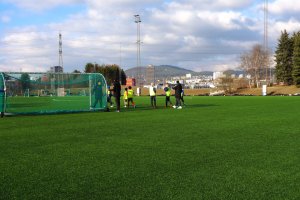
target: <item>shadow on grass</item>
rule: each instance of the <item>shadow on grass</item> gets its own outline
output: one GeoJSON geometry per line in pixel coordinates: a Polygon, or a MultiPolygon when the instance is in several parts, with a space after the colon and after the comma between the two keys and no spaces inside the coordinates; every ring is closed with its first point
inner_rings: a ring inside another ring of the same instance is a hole
{"type": "MultiPolygon", "coordinates": [[[[15,116],[13,117],[22,116],[31,116],[50,115],[56,115],[73,114],[84,113],[88,113],[107,112],[104,110],[90,111],[86,110],[86,111],[79,110],[77,111],[66,111],[40,112],[25,112],[25,111],[21,113],[6,113],[6,117],[15,116]]],[[[131,107],[127,108],[121,107],[121,112],[131,112],[150,111],[154,111],[161,110],[159,111],[167,110],[179,110],[172,107],[169,107],[159,106],[156,108],[152,108],[151,106],[147,105],[137,105],[137,107],[135,108],[131,107]]],[[[220,105],[212,104],[191,104],[193,105],[189,105],[183,106],[182,110],[189,110],[197,108],[202,108],[219,106],[220,105]]],[[[116,112],[116,107],[109,109],[109,112],[116,112]]]]}
{"type": "Polygon", "coordinates": [[[218,106],[220,105],[212,104],[191,104],[193,105],[189,105],[185,106],[188,108],[192,108],[195,107],[193,108],[198,107],[198,108],[205,107],[209,107],[218,106]]]}
{"type": "MultiPolygon", "coordinates": [[[[154,110],[152,111],[159,110],[176,110],[172,107],[169,107],[159,106],[156,108],[152,108],[151,106],[147,105],[137,105],[136,108],[131,107],[127,108],[122,107],[121,110],[121,112],[125,112],[142,111],[147,111],[154,110]]],[[[182,110],[197,108],[202,108],[209,107],[218,106],[220,105],[210,104],[192,104],[194,105],[189,105],[183,106],[182,110]]],[[[114,108],[109,110],[112,112],[116,111],[116,109],[114,108]]]]}

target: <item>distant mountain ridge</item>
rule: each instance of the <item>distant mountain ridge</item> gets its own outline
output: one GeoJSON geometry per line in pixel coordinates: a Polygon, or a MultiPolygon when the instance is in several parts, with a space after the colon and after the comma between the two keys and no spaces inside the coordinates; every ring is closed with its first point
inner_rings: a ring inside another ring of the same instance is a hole
{"type": "MultiPolygon", "coordinates": [[[[197,72],[190,70],[174,66],[168,65],[161,65],[157,66],[153,66],[155,67],[155,75],[156,79],[161,79],[179,76],[184,76],[187,74],[192,74],[192,76],[201,75],[213,75],[213,72],[208,71],[204,72],[197,72]]],[[[136,67],[124,71],[125,72],[127,77],[136,77],[138,68],[136,67]]],[[[141,74],[145,77],[146,77],[146,71],[147,67],[142,67],[139,69],[141,74]]]]}

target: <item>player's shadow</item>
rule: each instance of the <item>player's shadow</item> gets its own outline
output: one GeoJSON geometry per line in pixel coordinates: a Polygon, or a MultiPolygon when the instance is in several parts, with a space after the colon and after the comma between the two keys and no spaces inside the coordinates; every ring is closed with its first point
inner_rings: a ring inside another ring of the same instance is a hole
{"type": "MultiPolygon", "coordinates": [[[[131,112],[136,111],[140,111],[144,110],[142,111],[149,110],[157,110],[151,107],[152,106],[139,105],[137,106],[136,107],[136,108],[131,107],[127,108],[129,107],[124,108],[126,107],[121,108],[121,112],[131,112]]],[[[115,111],[115,107],[114,109],[110,109],[110,111],[115,111]]],[[[161,108],[156,108],[159,109],[161,108]]]]}
{"type": "MultiPolygon", "coordinates": [[[[157,106],[157,108],[154,108],[148,105],[137,105],[136,108],[131,107],[127,108],[121,108],[121,112],[128,112],[141,111],[154,110],[152,111],[159,110],[171,110],[175,108],[171,107],[167,107],[167,108],[163,106],[157,106]]],[[[187,109],[200,108],[209,107],[218,106],[220,105],[212,104],[194,104],[190,105],[182,106],[184,110],[187,109]]],[[[113,110],[110,111],[114,111],[114,108],[113,110]]]]}
{"type": "Polygon", "coordinates": [[[187,105],[183,107],[190,108],[196,108],[207,107],[211,107],[218,106],[220,105],[212,104],[194,104],[190,105],[187,105]]]}

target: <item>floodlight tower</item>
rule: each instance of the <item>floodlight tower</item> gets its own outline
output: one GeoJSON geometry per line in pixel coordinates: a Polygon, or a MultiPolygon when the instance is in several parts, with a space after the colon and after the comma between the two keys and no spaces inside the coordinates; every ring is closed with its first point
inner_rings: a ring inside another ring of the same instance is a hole
{"type": "Polygon", "coordinates": [[[269,56],[268,39],[268,0],[264,0],[264,50],[266,54],[266,61],[265,65],[266,69],[266,73],[265,78],[267,82],[268,76],[268,70],[270,70],[269,78],[269,82],[271,82],[272,73],[271,69],[269,62],[269,56]]]}
{"type": "Polygon", "coordinates": [[[62,69],[62,73],[63,71],[63,59],[62,52],[63,54],[62,49],[62,35],[63,34],[59,33],[59,65],[62,69]]]}
{"type": "Polygon", "coordinates": [[[136,41],[137,47],[137,62],[136,60],[137,64],[137,85],[141,86],[142,83],[141,78],[141,62],[140,49],[141,51],[140,47],[141,43],[140,34],[140,26],[141,20],[140,15],[136,14],[138,15],[134,15],[135,19],[135,23],[137,24],[137,43],[136,41]]]}
{"type": "MultiPolygon", "coordinates": [[[[59,33],[59,67],[61,67],[61,74],[64,70],[63,69],[63,63],[62,48],[62,35],[60,31],[59,33]]],[[[58,74],[58,87],[60,88],[64,88],[64,79],[62,74],[61,76],[61,80],[60,79],[58,74]],[[60,80],[61,82],[60,84],[60,80]]]]}
{"type": "MultiPolygon", "coordinates": [[[[120,43],[120,48],[119,63],[119,78],[121,85],[122,83],[122,47],[122,43],[120,43]]],[[[123,81],[125,81],[126,84],[126,80],[124,80],[123,81]]]]}

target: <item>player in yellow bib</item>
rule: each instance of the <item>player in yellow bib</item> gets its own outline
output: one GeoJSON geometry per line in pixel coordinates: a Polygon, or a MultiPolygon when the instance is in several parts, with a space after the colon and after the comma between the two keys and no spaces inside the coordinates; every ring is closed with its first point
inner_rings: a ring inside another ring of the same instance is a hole
{"type": "Polygon", "coordinates": [[[164,89],[166,97],[165,104],[166,109],[168,106],[168,102],[172,108],[173,105],[170,99],[171,95],[171,89],[167,83],[166,86],[164,89]]]}
{"type": "Polygon", "coordinates": [[[128,101],[128,88],[125,88],[125,90],[123,96],[124,103],[124,107],[127,107],[128,101]]]}
{"type": "Polygon", "coordinates": [[[107,92],[106,90],[107,94],[107,104],[110,103],[110,107],[112,108],[113,106],[112,97],[112,93],[110,87],[111,86],[107,86],[107,92]]]}
{"type": "Polygon", "coordinates": [[[154,83],[151,83],[151,86],[149,88],[149,93],[150,97],[151,105],[153,108],[156,108],[156,86],[155,88],[154,83]]]}
{"type": "Polygon", "coordinates": [[[134,92],[131,86],[129,86],[128,89],[128,98],[127,105],[129,109],[129,105],[131,101],[132,106],[135,108],[136,107],[134,101],[133,100],[134,92]]]}

